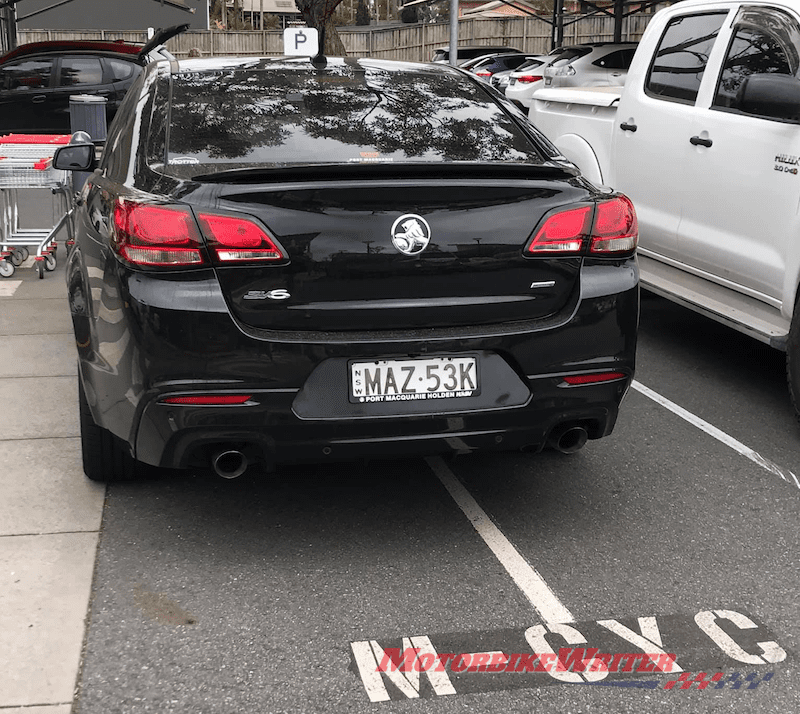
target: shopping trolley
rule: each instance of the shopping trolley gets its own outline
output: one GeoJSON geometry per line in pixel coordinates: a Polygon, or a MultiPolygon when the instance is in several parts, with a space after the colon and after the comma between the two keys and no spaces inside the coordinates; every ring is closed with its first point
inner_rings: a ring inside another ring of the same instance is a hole
{"type": "Polygon", "coordinates": [[[66,225],[69,245],[73,242],[72,226],[69,220],[71,200],[68,171],[55,170],[52,165],[52,157],[58,147],[69,143],[71,135],[40,135],[11,134],[0,137],[0,276],[9,277],[14,274],[16,268],[35,250],[35,266],[39,278],[43,278],[45,271],[55,270],[57,246],[55,238],[60,229],[66,225]],[[56,209],[62,218],[51,228],[25,228],[20,226],[18,206],[18,190],[32,188],[49,188],[56,197],[56,209]]]}

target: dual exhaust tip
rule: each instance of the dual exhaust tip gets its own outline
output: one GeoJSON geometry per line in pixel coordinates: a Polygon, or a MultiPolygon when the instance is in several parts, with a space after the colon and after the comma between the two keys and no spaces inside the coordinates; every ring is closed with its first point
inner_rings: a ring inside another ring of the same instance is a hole
{"type": "MultiPolygon", "coordinates": [[[[567,424],[555,428],[548,438],[547,442],[550,447],[564,454],[573,454],[582,449],[588,438],[587,429],[577,424],[567,424]]],[[[234,479],[244,474],[250,464],[246,455],[237,448],[217,451],[212,457],[211,464],[214,471],[218,476],[227,479],[234,479]]]]}

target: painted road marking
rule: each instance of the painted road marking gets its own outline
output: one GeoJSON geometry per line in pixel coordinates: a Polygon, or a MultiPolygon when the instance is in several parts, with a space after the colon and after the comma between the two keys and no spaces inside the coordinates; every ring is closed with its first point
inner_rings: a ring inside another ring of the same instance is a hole
{"type": "Polygon", "coordinates": [[[704,610],[694,615],[665,615],[571,623],[557,623],[520,628],[466,633],[447,633],[351,642],[351,671],[359,676],[370,702],[436,697],[448,695],[531,688],[555,684],[592,684],[671,689],[753,689],[772,678],[776,665],[788,658],[769,630],[750,616],[731,610],[704,610]],[[652,677],[673,676],[669,681],[652,677]]]}
{"type": "Polygon", "coordinates": [[[631,383],[632,388],[668,409],[675,414],[741,454],[769,472],[780,477],[785,481],[793,484],[800,489],[800,482],[797,477],[792,471],[783,468],[766,458],[716,427],[635,380],[631,383]]]}
{"type": "Polygon", "coordinates": [[[715,611],[702,611],[695,616],[695,622],[728,656],[743,663],[757,665],[764,663],[775,663],[783,661],[786,657],[786,652],[773,641],[757,642],[757,646],[761,649],[761,654],[750,654],[745,650],[718,624],[717,620],[727,620],[740,630],[755,629],[759,626],[745,615],[734,611],[724,610],[715,611]]]}
{"type": "Polygon", "coordinates": [[[402,638],[402,654],[401,661],[392,661],[390,655],[375,641],[352,642],[351,646],[356,664],[370,701],[388,701],[390,697],[382,678],[383,674],[407,698],[419,698],[421,689],[421,675],[424,671],[433,691],[438,696],[457,693],[444,669],[437,667],[438,654],[427,636],[402,638]],[[377,665],[383,663],[382,668],[377,665]]]}
{"type": "Polygon", "coordinates": [[[22,284],[22,280],[8,280],[0,279],[0,297],[12,297],[16,291],[18,287],[22,284]]]}
{"type": "MultiPolygon", "coordinates": [[[[668,654],[660,647],[663,647],[662,638],[655,617],[638,618],[639,627],[641,634],[639,634],[615,620],[602,620],[597,623],[627,641],[646,652],[653,652],[663,655],[668,654]]],[[[662,671],[674,671],[679,672],[684,670],[674,661],[670,663],[670,668],[666,670],[659,666],[662,671]]]]}
{"type": "Polygon", "coordinates": [[[440,456],[425,458],[428,464],[466,516],[543,620],[549,623],[570,623],[575,621],[574,617],[560,601],[539,573],[524,558],[491,520],[447,465],[440,456]]]}

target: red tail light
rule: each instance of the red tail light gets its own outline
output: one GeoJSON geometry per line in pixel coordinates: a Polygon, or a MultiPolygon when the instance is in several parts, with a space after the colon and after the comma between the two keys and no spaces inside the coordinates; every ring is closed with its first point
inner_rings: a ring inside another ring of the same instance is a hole
{"type": "Polygon", "coordinates": [[[523,75],[517,78],[518,83],[531,83],[543,80],[543,75],[523,75]]]}
{"type": "Polygon", "coordinates": [[[608,201],[598,203],[594,223],[590,252],[603,254],[610,253],[625,253],[633,251],[636,247],[638,242],[638,224],[634,207],[631,201],[624,195],[608,201]]]}
{"type": "Polygon", "coordinates": [[[177,405],[213,406],[226,405],[243,405],[250,401],[252,395],[193,395],[191,396],[185,396],[167,397],[160,400],[163,403],[177,405]]]}
{"type": "Polygon", "coordinates": [[[562,379],[569,385],[582,385],[599,383],[619,380],[627,377],[626,373],[621,372],[607,372],[600,373],[566,376],[562,379]]]}
{"type": "Polygon", "coordinates": [[[187,207],[137,203],[120,199],[114,209],[114,246],[118,254],[129,263],[147,266],[176,267],[203,264],[204,260],[201,250],[201,239],[191,212],[187,207]]]}
{"type": "Polygon", "coordinates": [[[479,77],[490,77],[492,76],[492,72],[486,71],[479,71],[474,74],[479,77]]]}
{"type": "Polygon", "coordinates": [[[201,228],[206,237],[209,247],[218,260],[223,263],[252,262],[250,261],[267,262],[283,261],[287,258],[277,243],[257,224],[249,219],[233,216],[199,213],[198,217],[201,228]]]}
{"type": "Polygon", "coordinates": [[[632,253],[638,243],[638,225],[633,205],[627,197],[621,195],[611,199],[599,202],[594,206],[582,206],[552,213],[546,218],[523,252],[528,255],[557,254],[562,255],[577,255],[582,253],[587,246],[590,253],[597,255],[620,255],[632,253]]]}
{"type": "Polygon", "coordinates": [[[577,208],[552,214],[548,217],[526,249],[527,253],[533,254],[550,253],[579,253],[584,245],[584,241],[589,234],[592,209],[591,205],[577,208]]]}
{"type": "MultiPolygon", "coordinates": [[[[120,199],[114,209],[114,246],[118,254],[129,263],[146,267],[181,267],[202,265],[208,262],[202,249],[203,240],[191,209],[187,206],[136,202],[120,199]]],[[[199,212],[198,219],[212,256],[222,263],[263,262],[284,261],[287,256],[276,241],[270,237],[257,222],[243,217],[199,212]]]]}

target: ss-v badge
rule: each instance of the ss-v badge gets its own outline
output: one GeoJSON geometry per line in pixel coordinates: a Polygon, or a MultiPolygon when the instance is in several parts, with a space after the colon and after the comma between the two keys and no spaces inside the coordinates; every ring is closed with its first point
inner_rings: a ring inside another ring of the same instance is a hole
{"type": "Polygon", "coordinates": [[[277,300],[282,300],[289,299],[291,296],[287,290],[283,289],[272,289],[274,290],[266,291],[252,290],[247,292],[242,298],[246,300],[262,300],[266,299],[277,300]]]}

